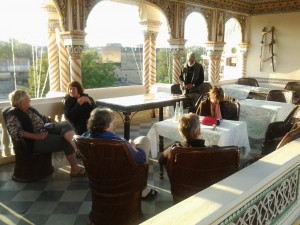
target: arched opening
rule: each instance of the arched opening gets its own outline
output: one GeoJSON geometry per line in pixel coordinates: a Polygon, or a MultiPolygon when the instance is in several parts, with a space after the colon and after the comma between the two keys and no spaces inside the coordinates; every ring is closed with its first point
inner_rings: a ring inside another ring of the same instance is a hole
{"type": "Polygon", "coordinates": [[[207,41],[208,34],[207,23],[204,17],[201,13],[196,12],[192,12],[194,13],[189,14],[185,22],[185,30],[184,32],[185,36],[184,36],[187,41],[185,45],[186,47],[186,52],[183,54],[182,61],[183,64],[186,60],[186,53],[191,51],[195,52],[197,60],[203,65],[204,69],[205,80],[208,80],[207,65],[207,61],[205,55],[205,44],[207,41]]]}
{"type": "Polygon", "coordinates": [[[240,44],[242,40],[242,36],[241,27],[239,23],[236,19],[232,18],[225,23],[225,33],[224,40],[226,44],[225,44],[223,53],[222,57],[220,78],[224,80],[232,79],[236,79],[241,76],[238,65],[243,62],[239,62],[238,58],[239,48],[239,44],[240,44]]]}

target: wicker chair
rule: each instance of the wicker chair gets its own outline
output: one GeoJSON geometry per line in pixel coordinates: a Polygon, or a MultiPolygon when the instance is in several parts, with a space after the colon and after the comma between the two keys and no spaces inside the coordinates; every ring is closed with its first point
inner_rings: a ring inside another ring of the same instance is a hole
{"type": "Polygon", "coordinates": [[[218,182],[239,170],[239,164],[240,158],[238,146],[227,146],[225,147],[192,147],[188,148],[180,147],[176,147],[171,151],[171,155],[166,165],[167,173],[170,181],[173,200],[174,204],[175,204],[218,182]]]}
{"type": "Polygon", "coordinates": [[[171,94],[180,94],[181,96],[182,92],[182,91],[180,87],[180,84],[174,84],[172,85],[171,86],[171,94]]]}
{"type": "MultiPolygon", "coordinates": [[[[230,120],[234,120],[238,121],[239,120],[240,110],[240,105],[238,102],[228,101],[223,101],[221,102],[220,103],[220,108],[223,120],[224,119],[230,120]]],[[[201,116],[205,116],[205,114],[203,110],[199,111],[201,110],[197,111],[197,110],[201,102],[209,97],[209,93],[205,93],[207,94],[202,95],[199,99],[195,105],[194,110],[190,110],[189,112],[197,113],[201,116]]]]}
{"type": "Polygon", "coordinates": [[[298,123],[296,123],[291,130],[291,131],[286,134],[282,139],[278,145],[276,149],[278,149],[291,142],[299,138],[300,138],[300,122],[298,123]]]}
{"type": "Polygon", "coordinates": [[[211,88],[212,90],[212,85],[208,82],[203,82],[200,86],[200,93],[199,91],[200,96],[209,92],[210,90],[211,88]]]}
{"type": "Polygon", "coordinates": [[[266,132],[265,139],[262,145],[262,151],[261,155],[266,155],[274,151],[284,136],[284,135],[288,133],[297,122],[300,122],[300,105],[298,105],[294,107],[294,108],[286,118],[284,121],[279,121],[273,122],[269,124],[266,132]]]}
{"type": "MultiPolygon", "coordinates": [[[[30,182],[38,180],[48,176],[53,173],[54,170],[52,164],[52,153],[44,153],[34,152],[30,149],[28,149],[27,145],[23,139],[17,140],[12,139],[13,147],[15,155],[15,159],[14,172],[12,176],[12,179],[19,182],[30,182]]],[[[10,112],[9,110],[11,107],[3,109],[2,114],[3,112],[3,117],[5,122],[10,112]]]]}
{"type": "Polygon", "coordinates": [[[228,101],[224,101],[220,103],[220,107],[222,116],[223,119],[232,120],[238,121],[239,120],[240,110],[240,104],[238,102],[228,101]]]}
{"type": "Polygon", "coordinates": [[[254,78],[239,78],[237,83],[242,85],[246,85],[251,86],[259,87],[259,85],[256,79],[254,78]]]}
{"type": "Polygon", "coordinates": [[[269,101],[273,101],[289,103],[293,103],[293,91],[285,90],[270,90],[267,96],[266,100],[269,101]]]}
{"type": "Polygon", "coordinates": [[[76,135],[74,139],[78,149],[82,155],[82,159],[88,176],[92,198],[92,207],[89,218],[91,224],[105,224],[109,225],[126,224],[137,224],[141,222],[143,218],[141,207],[141,197],[143,188],[147,185],[148,164],[136,164],[127,145],[123,141],[113,140],[106,140],[87,138],[76,135]]]}
{"type": "Polygon", "coordinates": [[[289,90],[293,91],[294,94],[293,99],[293,103],[296,104],[300,104],[300,82],[288,82],[285,87],[284,89],[287,90],[289,90]]]}

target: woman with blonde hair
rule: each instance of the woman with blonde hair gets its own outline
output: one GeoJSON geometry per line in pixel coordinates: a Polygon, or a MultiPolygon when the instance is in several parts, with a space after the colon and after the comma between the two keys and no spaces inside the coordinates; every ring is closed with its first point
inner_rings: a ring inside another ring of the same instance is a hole
{"type": "Polygon", "coordinates": [[[184,114],[179,120],[178,126],[178,130],[183,139],[182,142],[177,142],[163,152],[162,151],[159,155],[158,160],[160,164],[166,164],[167,161],[170,156],[170,150],[171,152],[173,148],[177,146],[188,147],[205,147],[204,143],[205,141],[201,139],[200,140],[201,130],[199,116],[194,113],[190,113],[188,114],[184,114]]]}

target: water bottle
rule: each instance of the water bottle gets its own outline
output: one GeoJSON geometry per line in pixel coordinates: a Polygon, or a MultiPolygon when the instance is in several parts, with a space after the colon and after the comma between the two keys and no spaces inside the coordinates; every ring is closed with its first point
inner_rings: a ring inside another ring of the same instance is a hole
{"type": "Polygon", "coordinates": [[[176,104],[174,116],[174,120],[177,121],[178,121],[180,117],[179,113],[180,115],[180,109],[179,102],[176,102],[176,104]]]}
{"type": "Polygon", "coordinates": [[[180,101],[180,107],[179,112],[179,116],[180,118],[183,114],[183,101],[180,101]]]}

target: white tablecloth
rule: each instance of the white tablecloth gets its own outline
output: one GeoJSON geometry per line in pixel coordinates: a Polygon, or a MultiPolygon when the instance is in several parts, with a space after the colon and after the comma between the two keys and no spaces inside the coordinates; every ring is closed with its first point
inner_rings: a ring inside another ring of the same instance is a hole
{"type": "Polygon", "coordinates": [[[240,121],[245,121],[247,124],[249,137],[256,139],[262,139],[265,137],[265,133],[269,124],[270,123],[276,121],[282,121],[285,119],[295,106],[295,105],[287,103],[278,102],[261,100],[246,99],[239,101],[240,105],[240,121]]]}
{"type": "MultiPolygon", "coordinates": [[[[246,122],[241,121],[223,120],[219,126],[217,126],[217,130],[212,130],[212,126],[201,125],[201,139],[205,140],[205,146],[215,145],[224,146],[235,145],[239,147],[243,147],[241,154],[241,158],[247,156],[250,151],[249,141],[246,122]]],[[[181,141],[182,139],[178,131],[178,122],[171,119],[166,120],[154,123],[147,135],[150,139],[151,143],[151,154],[153,158],[157,157],[157,153],[159,152],[159,135],[170,139],[176,141],[181,141]]]]}
{"type": "Polygon", "coordinates": [[[242,100],[247,99],[247,98],[249,95],[250,91],[253,92],[267,92],[267,93],[272,89],[276,89],[276,88],[258,87],[250,86],[246,85],[234,84],[226,84],[228,85],[223,85],[221,86],[225,94],[226,95],[230,96],[230,97],[235,99],[242,100]]]}

